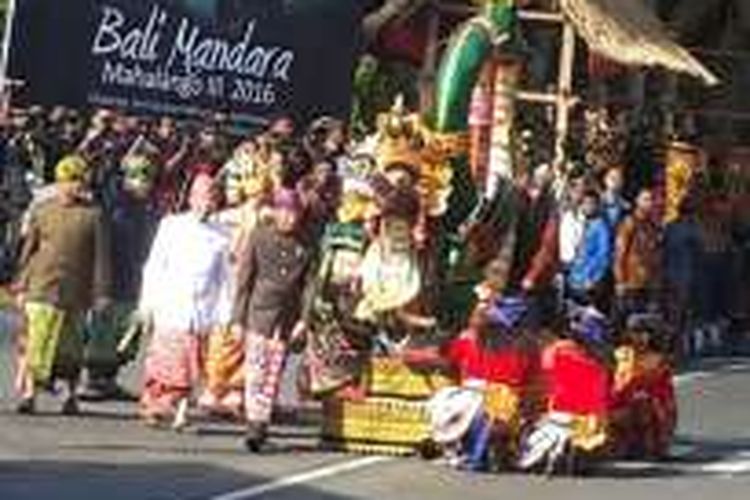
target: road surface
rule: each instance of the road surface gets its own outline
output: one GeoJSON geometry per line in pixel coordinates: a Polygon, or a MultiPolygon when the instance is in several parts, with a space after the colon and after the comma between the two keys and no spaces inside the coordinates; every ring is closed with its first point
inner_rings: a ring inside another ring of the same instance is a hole
{"type": "MultiPolygon", "coordinates": [[[[703,363],[679,377],[680,431],[670,460],[659,463],[613,463],[602,467],[587,477],[546,479],[521,475],[484,475],[455,472],[422,460],[356,456],[323,452],[317,448],[315,427],[281,427],[275,428],[270,451],[260,456],[247,455],[240,446],[240,429],[231,426],[202,423],[182,434],[146,429],[134,418],[135,408],[132,403],[83,404],[83,416],[68,419],[59,415],[60,402],[47,397],[41,402],[41,414],[33,417],[17,416],[12,412],[10,362],[8,340],[2,337],[0,345],[0,499],[195,500],[238,500],[259,498],[326,500],[349,499],[534,499],[642,500],[672,498],[683,500],[750,500],[750,358],[722,359],[703,363]]],[[[128,377],[132,385],[137,374],[128,377]]]]}

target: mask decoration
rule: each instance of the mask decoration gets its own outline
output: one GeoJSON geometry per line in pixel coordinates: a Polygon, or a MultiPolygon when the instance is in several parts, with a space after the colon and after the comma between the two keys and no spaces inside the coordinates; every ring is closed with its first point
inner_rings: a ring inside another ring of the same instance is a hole
{"type": "Polygon", "coordinates": [[[146,197],[152,189],[157,170],[155,165],[147,155],[129,155],[123,159],[121,166],[121,170],[123,174],[123,186],[126,191],[140,197],[146,197]]]}

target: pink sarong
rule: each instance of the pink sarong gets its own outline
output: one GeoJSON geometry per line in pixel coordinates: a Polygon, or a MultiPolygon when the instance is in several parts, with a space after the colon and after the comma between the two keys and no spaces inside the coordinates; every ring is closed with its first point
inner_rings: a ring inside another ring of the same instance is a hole
{"type": "Polygon", "coordinates": [[[141,414],[145,417],[169,417],[174,413],[176,405],[181,399],[190,397],[192,390],[201,379],[203,362],[203,337],[191,332],[157,328],[154,332],[147,351],[144,369],[144,381],[140,404],[141,414]]]}

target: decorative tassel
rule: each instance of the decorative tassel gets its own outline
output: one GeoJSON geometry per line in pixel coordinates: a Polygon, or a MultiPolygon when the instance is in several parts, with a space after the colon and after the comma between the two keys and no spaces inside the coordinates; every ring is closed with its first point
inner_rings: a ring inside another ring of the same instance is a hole
{"type": "Polygon", "coordinates": [[[481,192],[485,185],[490,158],[490,144],[492,131],[495,66],[494,62],[490,59],[484,65],[478,82],[473,91],[468,120],[470,135],[470,166],[474,183],[481,192]]]}

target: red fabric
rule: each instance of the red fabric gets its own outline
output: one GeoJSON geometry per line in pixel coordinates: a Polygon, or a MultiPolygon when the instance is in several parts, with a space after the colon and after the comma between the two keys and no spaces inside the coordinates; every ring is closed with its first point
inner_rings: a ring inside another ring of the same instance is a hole
{"type": "Polygon", "coordinates": [[[528,270],[524,278],[524,283],[528,283],[532,289],[541,288],[551,284],[558,271],[559,265],[559,225],[557,217],[552,216],[546,221],[539,246],[533,257],[528,270]]]}
{"type": "Polygon", "coordinates": [[[191,391],[198,383],[202,377],[203,355],[203,345],[201,336],[189,332],[157,328],[154,332],[147,351],[144,366],[144,382],[140,402],[141,412],[144,417],[157,416],[171,416],[179,400],[190,396],[191,391]]]}
{"type": "Polygon", "coordinates": [[[421,65],[424,57],[428,42],[427,27],[427,19],[423,16],[415,16],[410,19],[403,22],[398,22],[392,23],[383,28],[379,34],[375,48],[377,53],[387,56],[403,59],[408,62],[415,65],[421,65]]]}
{"type": "Polygon", "coordinates": [[[554,343],[546,348],[542,354],[542,367],[547,391],[548,409],[552,411],[562,412],[577,415],[595,415],[601,417],[606,417],[610,406],[611,396],[611,376],[608,369],[586,352],[584,348],[569,340],[562,340],[554,343]]]}
{"type": "Polygon", "coordinates": [[[658,456],[667,454],[677,421],[677,411],[672,370],[666,362],[662,362],[648,370],[640,370],[627,384],[615,391],[613,398],[613,409],[623,416],[619,431],[619,445],[626,450],[636,446],[649,455],[658,456]]]}
{"type": "Polygon", "coordinates": [[[476,339],[472,331],[469,331],[449,343],[446,349],[445,355],[458,370],[462,381],[473,379],[494,383],[501,383],[520,389],[525,383],[529,372],[530,362],[528,354],[517,348],[511,346],[492,351],[483,348],[476,339]]]}

